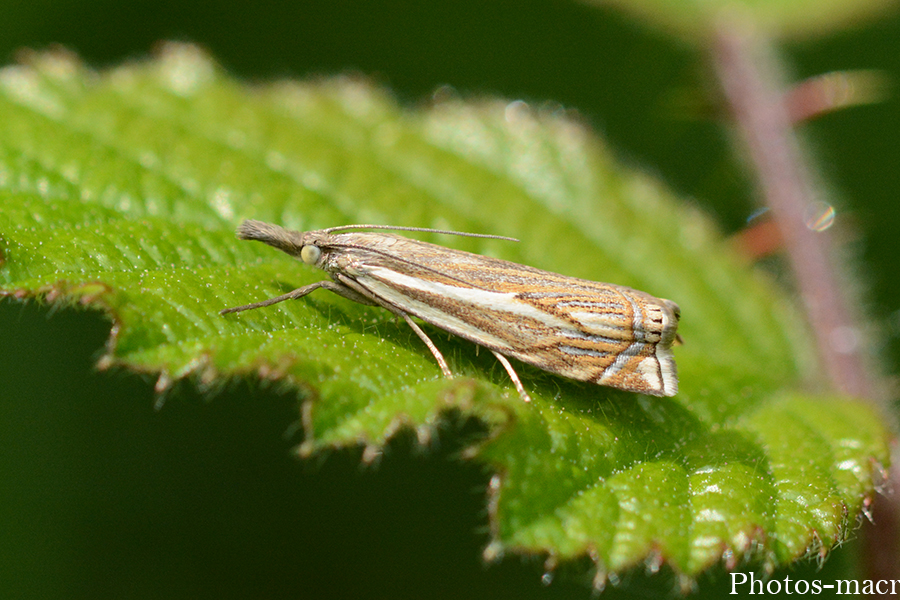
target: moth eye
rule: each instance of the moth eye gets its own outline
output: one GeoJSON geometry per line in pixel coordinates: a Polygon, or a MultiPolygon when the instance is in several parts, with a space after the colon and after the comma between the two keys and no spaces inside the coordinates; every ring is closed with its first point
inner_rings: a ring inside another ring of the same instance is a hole
{"type": "Polygon", "coordinates": [[[321,256],[321,250],[317,246],[311,245],[306,245],[301,248],[300,256],[303,262],[310,265],[315,265],[321,256]]]}

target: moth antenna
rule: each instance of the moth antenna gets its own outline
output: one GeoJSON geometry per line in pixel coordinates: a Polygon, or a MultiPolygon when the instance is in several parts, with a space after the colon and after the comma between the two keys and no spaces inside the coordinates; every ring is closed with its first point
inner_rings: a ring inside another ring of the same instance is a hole
{"type": "Polygon", "coordinates": [[[338,231],[356,229],[373,229],[421,232],[452,235],[468,237],[491,239],[496,239],[515,242],[519,242],[519,239],[506,236],[491,234],[483,234],[419,227],[363,224],[355,224],[353,225],[339,226],[325,229],[324,232],[331,233],[338,231]]]}

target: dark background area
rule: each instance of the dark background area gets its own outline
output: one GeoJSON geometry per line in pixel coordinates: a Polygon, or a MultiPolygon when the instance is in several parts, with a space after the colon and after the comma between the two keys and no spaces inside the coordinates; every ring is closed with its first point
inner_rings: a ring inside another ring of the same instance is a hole
{"type": "MultiPolygon", "coordinates": [[[[561,575],[545,586],[540,561],[511,558],[485,568],[479,555],[488,538],[484,491],[489,475],[455,458],[471,431],[471,424],[449,423],[435,447],[423,452],[401,436],[375,467],[360,467],[358,450],[302,461],[292,455],[297,408],[293,395],[236,383],[209,401],[187,384],[176,388],[156,411],[151,379],[128,373],[96,373],[91,368],[108,334],[109,323],[97,313],[47,310],[6,300],[0,310],[0,598],[208,598],[429,597],[552,598],[589,596],[581,581],[561,575]]],[[[360,2],[85,2],[70,0],[22,0],[0,4],[0,59],[9,64],[21,49],[63,44],[96,68],[145,57],[161,39],[203,44],[231,73],[252,83],[355,71],[384,84],[409,106],[425,105],[436,88],[448,84],[465,96],[495,95],[539,105],[547,100],[577,110],[609,143],[624,162],[645,168],[711,214],[727,234],[740,231],[757,205],[749,179],[729,144],[729,133],[706,107],[717,92],[701,52],[613,11],[561,0],[428,3],[410,0],[360,2]]],[[[802,130],[828,184],[871,322],[884,336],[876,342],[888,373],[894,376],[900,352],[900,270],[897,246],[900,153],[897,84],[900,79],[900,18],[896,14],[822,39],[787,45],[785,59],[797,79],[837,69],[881,69],[892,83],[887,101],[827,115],[802,130]]],[[[827,570],[842,569],[851,545],[826,565],[827,570]]],[[[654,581],[666,595],[673,581],[664,575],[654,581]]]]}

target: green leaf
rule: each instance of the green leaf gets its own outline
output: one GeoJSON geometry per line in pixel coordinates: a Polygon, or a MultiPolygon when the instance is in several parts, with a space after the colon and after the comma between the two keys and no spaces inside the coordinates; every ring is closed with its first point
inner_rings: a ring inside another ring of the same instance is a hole
{"type": "Polygon", "coordinates": [[[349,78],[250,87],[234,82],[193,47],[169,45],[158,59],[97,74],[62,54],[44,54],[0,71],[0,294],[100,308],[115,324],[102,364],[157,374],[160,392],[184,377],[211,389],[234,377],[261,377],[295,387],[304,399],[305,454],[348,445],[366,445],[368,459],[400,428],[410,427],[425,444],[448,413],[482,421],[486,435],[470,446],[466,456],[491,468],[489,559],[509,551],[545,554],[557,560],[589,555],[598,564],[598,580],[636,565],[666,563],[689,578],[722,561],[727,567],[753,558],[772,566],[826,550],[847,537],[888,458],[886,432],[874,410],[847,399],[805,395],[803,384],[816,379],[809,338],[793,305],[766,277],[740,261],[706,218],[648,178],[620,166],[593,134],[558,110],[533,110],[521,102],[443,100],[421,110],[402,110],[385,92],[349,78]],[[322,274],[262,244],[236,241],[233,227],[244,218],[262,219],[300,230],[360,222],[426,226],[517,236],[523,243],[432,235],[434,241],[571,275],[638,287],[681,304],[684,345],[676,348],[682,391],[674,398],[651,398],[567,380],[520,364],[518,370],[534,401],[525,405],[489,353],[430,329],[457,378],[445,381],[431,355],[409,328],[386,312],[319,291],[298,301],[223,317],[220,309],[263,299],[324,278],[322,274]]]}
{"type": "Polygon", "coordinates": [[[858,22],[875,17],[894,5],[893,0],[587,0],[594,4],[613,4],[644,18],[666,31],[680,34],[683,38],[694,43],[706,41],[725,16],[745,25],[750,23],[780,37],[802,37],[821,36],[846,29],[848,22],[858,22]]]}

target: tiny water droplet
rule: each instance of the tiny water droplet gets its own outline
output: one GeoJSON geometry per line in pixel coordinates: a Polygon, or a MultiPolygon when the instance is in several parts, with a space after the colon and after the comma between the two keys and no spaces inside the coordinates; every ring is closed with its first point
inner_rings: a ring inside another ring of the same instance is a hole
{"type": "Polygon", "coordinates": [[[812,231],[821,232],[826,230],[834,224],[836,212],[833,206],[826,202],[822,201],[816,201],[808,205],[805,211],[805,222],[807,227],[812,231]]]}
{"type": "Polygon", "coordinates": [[[529,105],[524,100],[514,100],[505,106],[504,117],[507,123],[514,123],[521,120],[524,117],[528,116],[530,109],[529,105]]]}

